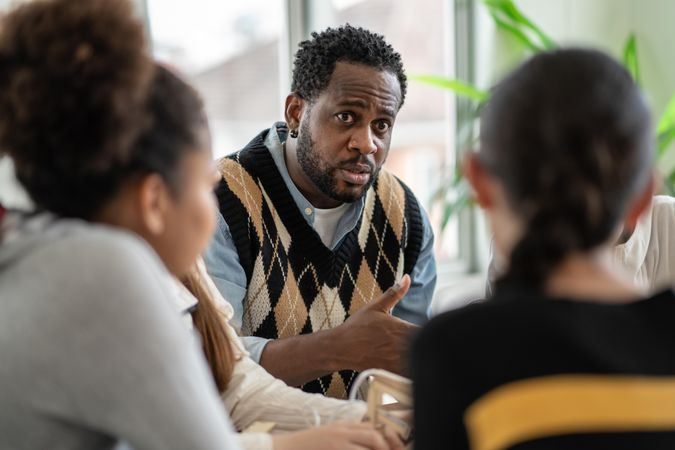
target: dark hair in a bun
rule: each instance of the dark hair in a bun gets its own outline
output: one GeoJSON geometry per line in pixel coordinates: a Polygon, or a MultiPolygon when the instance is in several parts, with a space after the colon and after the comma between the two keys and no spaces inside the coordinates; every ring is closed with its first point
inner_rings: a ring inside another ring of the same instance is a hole
{"type": "Polygon", "coordinates": [[[0,150],[10,155],[15,163],[17,177],[38,207],[65,216],[90,217],[100,205],[100,200],[115,189],[114,171],[128,162],[131,146],[147,125],[144,106],[154,66],[148,54],[143,27],[134,16],[132,5],[126,0],[38,0],[18,7],[4,17],[0,26],[0,150]]]}
{"type": "Polygon", "coordinates": [[[511,251],[509,269],[496,286],[515,283],[541,289],[550,275],[568,255],[574,252],[587,252],[609,240],[636,194],[651,182],[654,143],[650,112],[641,92],[626,69],[606,54],[595,50],[570,48],[537,54],[509,75],[494,89],[489,102],[482,110],[480,161],[504,185],[511,207],[524,220],[525,229],[520,240],[511,251]]]}

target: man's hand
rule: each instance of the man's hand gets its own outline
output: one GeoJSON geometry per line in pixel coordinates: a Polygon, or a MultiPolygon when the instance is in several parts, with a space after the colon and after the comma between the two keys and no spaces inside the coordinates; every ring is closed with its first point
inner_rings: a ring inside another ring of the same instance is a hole
{"type": "Polygon", "coordinates": [[[371,368],[380,368],[401,374],[404,366],[404,362],[411,333],[417,330],[416,326],[391,315],[391,311],[395,306],[406,294],[410,286],[410,279],[409,275],[404,275],[400,281],[390,288],[379,297],[359,310],[344,323],[333,330],[334,338],[343,350],[339,357],[336,369],[353,369],[359,371],[371,368]]]}
{"type": "Polygon", "coordinates": [[[267,343],[262,353],[260,363],[269,373],[293,386],[297,386],[329,373],[344,369],[352,369],[360,371],[370,368],[380,368],[401,374],[404,367],[410,335],[418,327],[391,315],[391,310],[406,294],[410,286],[410,277],[406,274],[398,283],[387,290],[384,294],[363,307],[342,324],[330,330],[322,330],[309,334],[274,340],[267,343]]]}

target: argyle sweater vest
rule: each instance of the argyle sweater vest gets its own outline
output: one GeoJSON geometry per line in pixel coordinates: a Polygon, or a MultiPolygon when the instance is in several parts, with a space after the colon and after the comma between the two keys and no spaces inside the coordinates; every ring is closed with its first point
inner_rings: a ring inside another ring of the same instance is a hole
{"type": "MultiPolygon", "coordinates": [[[[383,170],[366,194],[364,211],[358,223],[334,250],[327,248],[305,218],[295,202],[264,143],[266,129],[242,150],[218,161],[222,179],[216,190],[221,213],[229,227],[240,261],[247,278],[247,292],[244,302],[242,334],[274,339],[306,334],[338,326],[363,306],[379,296],[405,273],[411,273],[419,254],[422,242],[423,228],[419,205],[411,191],[394,176],[383,170]]],[[[343,370],[306,383],[302,390],[345,399],[357,372],[350,370],[343,370]]]]}

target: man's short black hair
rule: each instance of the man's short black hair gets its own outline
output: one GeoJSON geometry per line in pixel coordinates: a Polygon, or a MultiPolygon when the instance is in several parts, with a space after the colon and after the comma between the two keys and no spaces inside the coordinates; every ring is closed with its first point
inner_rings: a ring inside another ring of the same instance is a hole
{"type": "Polygon", "coordinates": [[[347,24],[338,28],[329,28],[320,33],[312,32],[312,39],[301,42],[295,56],[292,85],[292,91],[305,100],[312,101],[326,89],[335,68],[336,62],[340,61],[361,64],[392,73],[399,81],[401,96],[399,107],[403,104],[406,94],[407,80],[403,67],[400,54],[394,50],[390,44],[385,41],[383,36],[369,31],[360,27],[355,27],[347,24]]]}

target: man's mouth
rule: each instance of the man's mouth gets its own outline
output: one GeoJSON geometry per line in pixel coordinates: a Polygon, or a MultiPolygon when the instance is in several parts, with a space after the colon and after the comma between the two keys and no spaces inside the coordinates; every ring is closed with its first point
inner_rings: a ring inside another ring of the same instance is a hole
{"type": "Polygon", "coordinates": [[[371,169],[369,165],[361,164],[351,164],[340,168],[339,171],[342,175],[343,180],[351,184],[362,185],[367,184],[370,179],[371,175],[371,169]]]}

